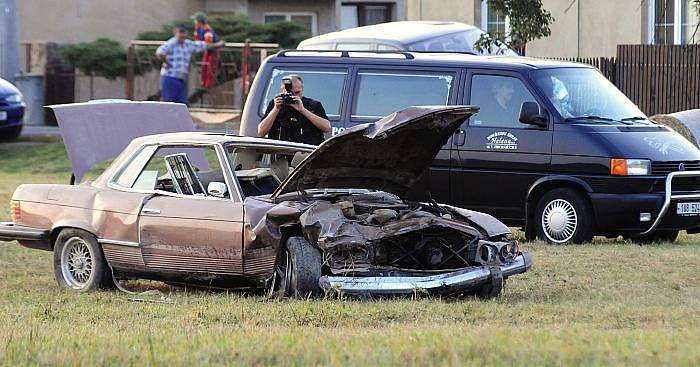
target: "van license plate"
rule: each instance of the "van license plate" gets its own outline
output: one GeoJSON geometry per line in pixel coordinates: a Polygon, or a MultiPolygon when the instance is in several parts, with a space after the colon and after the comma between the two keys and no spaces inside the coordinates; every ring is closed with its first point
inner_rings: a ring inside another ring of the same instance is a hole
{"type": "Polygon", "coordinates": [[[0,121],[3,121],[7,119],[7,112],[5,111],[0,111],[0,121]]]}
{"type": "Polygon", "coordinates": [[[677,203],[677,213],[678,215],[687,216],[693,216],[700,215],[700,202],[689,202],[685,203],[677,203]]]}

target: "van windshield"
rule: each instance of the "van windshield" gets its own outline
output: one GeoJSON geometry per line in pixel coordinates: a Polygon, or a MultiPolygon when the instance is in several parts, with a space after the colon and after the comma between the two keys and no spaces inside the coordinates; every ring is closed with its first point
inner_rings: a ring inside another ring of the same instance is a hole
{"type": "Polygon", "coordinates": [[[586,119],[592,121],[624,121],[643,120],[647,118],[633,102],[632,102],[599,72],[590,68],[557,68],[538,70],[533,73],[536,84],[550,100],[560,114],[567,120],[571,121],[581,119],[586,119]]]}

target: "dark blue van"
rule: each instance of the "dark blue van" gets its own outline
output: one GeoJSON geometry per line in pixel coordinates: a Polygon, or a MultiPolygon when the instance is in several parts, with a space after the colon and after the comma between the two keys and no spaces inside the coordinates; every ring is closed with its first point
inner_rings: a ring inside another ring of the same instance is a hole
{"type": "Polygon", "coordinates": [[[0,77],[0,140],[5,139],[16,139],[20,134],[22,129],[24,112],[25,106],[21,92],[13,85],[0,77]]]}
{"type": "MultiPolygon", "coordinates": [[[[445,144],[422,182],[435,200],[492,214],[509,225],[523,227],[528,238],[538,237],[553,243],[579,243],[591,240],[594,235],[614,237],[621,235],[643,241],[661,240],[674,241],[680,229],[700,233],[700,151],[683,137],[664,126],[654,123],[594,68],[587,65],[516,57],[495,57],[445,53],[314,51],[283,51],[265,60],[252,86],[242,116],[241,135],[255,135],[267,103],[279,92],[282,77],[291,73],[299,74],[304,79],[304,95],[322,102],[336,134],[351,126],[374,121],[395,111],[414,105],[477,105],[481,112],[466,121],[445,144]]],[[[417,146],[404,149],[422,149],[417,146]]]]}

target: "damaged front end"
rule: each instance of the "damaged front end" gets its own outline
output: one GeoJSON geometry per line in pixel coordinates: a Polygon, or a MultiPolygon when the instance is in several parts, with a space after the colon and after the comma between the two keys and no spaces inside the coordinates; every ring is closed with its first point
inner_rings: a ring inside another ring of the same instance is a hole
{"type": "Polygon", "coordinates": [[[532,263],[530,256],[521,252],[517,241],[506,239],[510,232],[502,223],[485,214],[444,205],[408,202],[386,192],[367,192],[362,194],[338,195],[313,202],[299,218],[304,237],[322,252],[325,271],[318,284],[325,290],[339,290],[347,294],[392,295],[419,292],[433,294],[479,293],[491,296],[501,293],[504,278],[527,271],[532,263]]]}

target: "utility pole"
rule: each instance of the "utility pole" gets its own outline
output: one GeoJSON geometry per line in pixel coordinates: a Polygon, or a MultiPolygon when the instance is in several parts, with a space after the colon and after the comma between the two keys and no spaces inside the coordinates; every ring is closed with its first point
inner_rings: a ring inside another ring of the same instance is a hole
{"type": "Polygon", "coordinates": [[[19,41],[18,18],[17,0],[0,0],[0,77],[1,77],[14,83],[17,75],[20,71],[19,62],[19,41]]]}

